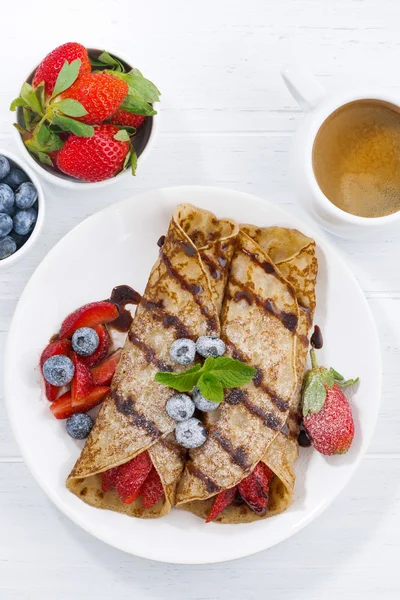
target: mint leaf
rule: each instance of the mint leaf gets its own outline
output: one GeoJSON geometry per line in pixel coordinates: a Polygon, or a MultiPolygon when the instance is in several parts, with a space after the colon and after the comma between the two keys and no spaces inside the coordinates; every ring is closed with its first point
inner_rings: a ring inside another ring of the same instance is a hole
{"type": "Polygon", "coordinates": [[[78,136],[83,137],[92,137],[94,134],[94,128],[91,126],[80,122],[68,117],[61,115],[53,115],[53,123],[61,127],[65,131],[69,131],[78,136]]]}
{"type": "Polygon", "coordinates": [[[311,371],[306,374],[306,376],[304,380],[302,396],[303,404],[303,414],[306,418],[309,412],[316,413],[320,411],[325,403],[326,395],[326,390],[320,372],[315,372],[311,371]]]}
{"type": "Polygon", "coordinates": [[[86,115],[87,111],[81,103],[76,100],[70,98],[66,98],[57,102],[53,105],[56,109],[61,111],[65,115],[73,117],[80,117],[86,115]]]}
{"type": "Polygon", "coordinates": [[[197,382],[197,386],[201,393],[204,397],[212,402],[218,403],[222,402],[224,397],[223,386],[216,376],[208,372],[204,372],[200,377],[197,382]]]}
{"type": "Polygon", "coordinates": [[[201,369],[201,365],[196,365],[190,369],[181,373],[159,372],[155,375],[155,382],[161,383],[181,392],[190,391],[197,383],[200,376],[201,369]]]}
{"type": "Polygon", "coordinates": [[[22,107],[27,106],[27,104],[25,100],[21,97],[17,97],[11,102],[9,111],[15,111],[17,107],[22,107]]]}
{"type": "Polygon", "coordinates": [[[131,171],[133,176],[135,176],[138,162],[138,159],[135,151],[133,147],[132,146],[131,159],[131,171]]]}
{"type": "Polygon", "coordinates": [[[81,65],[81,59],[76,59],[70,63],[67,61],[65,61],[58,75],[54,89],[51,98],[53,98],[70,87],[74,82],[77,79],[81,65]]]}
{"type": "Polygon", "coordinates": [[[113,136],[115,140],[123,142],[130,141],[130,137],[128,133],[125,129],[121,129],[113,136]]]}
{"type": "Polygon", "coordinates": [[[25,82],[22,86],[20,96],[31,109],[42,116],[44,114],[42,106],[40,101],[36,94],[34,89],[29,83],[25,82]]]}
{"type": "Polygon", "coordinates": [[[257,371],[252,367],[247,365],[241,361],[232,359],[228,357],[219,357],[214,359],[214,363],[212,369],[212,373],[215,378],[217,378],[224,388],[229,388],[240,387],[246,384],[253,378],[257,371]]]}
{"type": "Polygon", "coordinates": [[[149,104],[139,96],[132,95],[131,88],[120,107],[122,109],[135,114],[147,116],[153,116],[157,113],[150,104],[149,104]]]}

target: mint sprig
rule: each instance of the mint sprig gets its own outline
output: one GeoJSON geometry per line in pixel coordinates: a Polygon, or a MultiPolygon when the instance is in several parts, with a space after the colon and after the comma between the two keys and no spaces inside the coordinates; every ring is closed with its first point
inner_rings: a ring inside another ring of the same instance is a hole
{"type": "Polygon", "coordinates": [[[238,360],[233,359],[229,357],[217,357],[219,358],[208,357],[202,366],[196,365],[181,373],[159,372],[155,375],[155,381],[168,386],[180,392],[190,391],[196,386],[198,387],[203,396],[213,402],[223,402],[223,388],[230,388],[239,387],[244,385],[251,381],[257,371],[251,367],[238,360]]]}

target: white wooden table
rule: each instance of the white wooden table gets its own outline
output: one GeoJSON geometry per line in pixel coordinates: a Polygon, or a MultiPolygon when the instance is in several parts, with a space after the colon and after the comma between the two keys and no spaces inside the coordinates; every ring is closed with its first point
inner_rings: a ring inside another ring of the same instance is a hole
{"type": "MultiPolygon", "coordinates": [[[[8,271],[0,271],[0,349],[3,354],[10,321],[17,301],[32,272],[54,244],[83,218],[120,199],[149,188],[192,183],[224,186],[267,197],[300,215],[288,179],[290,143],[301,114],[280,80],[279,64],[294,57],[306,63],[328,89],[348,83],[374,82],[395,89],[400,96],[400,8],[397,0],[183,0],[118,0],[70,0],[64,6],[50,1],[19,0],[1,5],[0,147],[13,149],[8,105],[34,60],[62,42],[76,40],[88,45],[120,50],[162,89],[162,130],[150,159],[140,168],[138,178],[97,193],[70,193],[44,184],[47,201],[47,219],[42,237],[32,254],[8,271]]],[[[400,512],[400,233],[383,241],[354,242],[332,238],[332,243],[344,254],[367,297],[378,326],[383,353],[384,379],[382,408],[374,441],[353,480],[329,510],[309,527],[277,547],[244,560],[212,566],[185,567],[159,564],[137,559],[106,546],[72,524],[50,503],[23,463],[6,416],[3,400],[0,395],[0,600],[106,599],[181,600],[262,600],[269,598],[307,600],[399,598],[400,512]]]]}

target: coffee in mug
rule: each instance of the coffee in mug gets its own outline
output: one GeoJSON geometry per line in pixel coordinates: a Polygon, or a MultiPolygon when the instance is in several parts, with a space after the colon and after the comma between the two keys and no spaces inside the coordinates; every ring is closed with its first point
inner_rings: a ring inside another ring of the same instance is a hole
{"type": "Polygon", "coordinates": [[[345,104],[333,112],[323,123],[319,129],[314,141],[312,155],[313,170],[318,184],[325,196],[335,205],[346,212],[357,216],[370,218],[390,215],[400,210],[400,110],[390,103],[379,100],[362,99],[345,104]]]}

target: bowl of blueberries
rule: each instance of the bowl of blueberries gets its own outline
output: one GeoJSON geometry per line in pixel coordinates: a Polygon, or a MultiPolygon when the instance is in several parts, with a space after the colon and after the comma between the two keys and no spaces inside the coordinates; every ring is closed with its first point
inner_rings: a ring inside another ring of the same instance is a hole
{"type": "Polygon", "coordinates": [[[0,268],[9,266],[28,252],[37,239],[42,228],[44,220],[44,198],[42,188],[36,175],[22,160],[5,150],[0,150],[0,268]]]}

